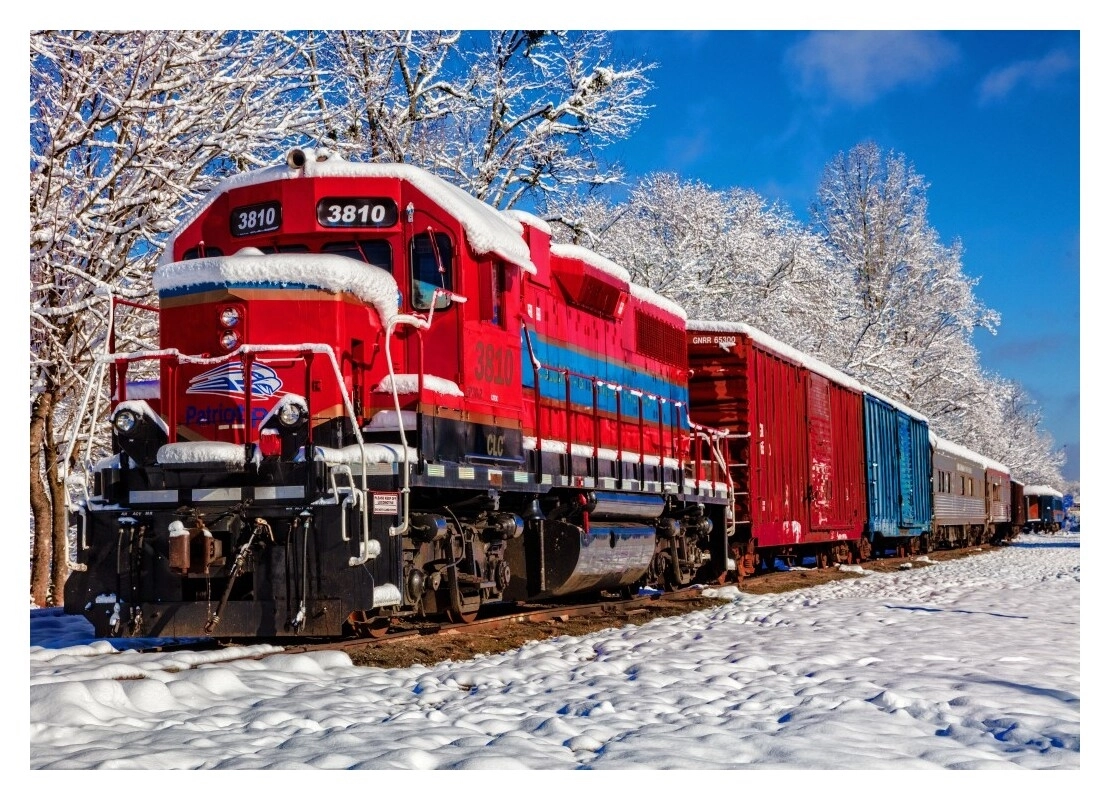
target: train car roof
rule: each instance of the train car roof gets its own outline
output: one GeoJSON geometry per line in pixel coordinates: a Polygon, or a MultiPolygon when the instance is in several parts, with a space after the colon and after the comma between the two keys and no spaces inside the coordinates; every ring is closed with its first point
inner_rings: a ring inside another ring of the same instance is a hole
{"type": "Polygon", "coordinates": [[[628,270],[604,256],[582,246],[569,243],[552,243],[549,250],[553,256],[580,261],[626,284],[631,295],[642,302],[655,306],[685,321],[687,317],[686,310],[673,301],[660,295],[650,288],[634,282],[628,270]]]}
{"type": "Polygon", "coordinates": [[[305,149],[306,162],[301,169],[283,164],[231,176],[222,180],[174,230],[169,237],[159,263],[171,263],[173,259],[173,245],[178,235],[194,222],[217,197],[231,189],[277,180],[293,180],[304,177],[388,177],[406,181],[422,192],[459,221],[466,233],[469,244],[479,254],[494,254],[534,275],[537,269],[531,260],[529,248],[523,237],[523,228],[518,220],[477,199],[460,188],[433,174],[410,164],[350,162],[335,154],[305,149]]]}
{"type": "Polygon", "coordinates": [[[541,218],[529,212],[516,209],[509,209],[502,212],[506,216],[537,229],[549,235],[552,235],[552,230],[549,224],[541,218]]]}
{"type": "Polygon", "coordinates": [[[683,320],[687,320],[687,313],[681,306],[667,298],[660,295],[653,290],[645,286],[630,281],[629,287],[631,294],[640,301],[653,305],[674,315],[683,320]]]}
{"type": "Polygon", "coordinates": [[[1024,494],[1028,496],[1053,496],[1062,498],[1063,494],[1057,490],[1047,485],[1036,485],[1032,486],[1026,486],[1024,489],[1024,494]]]}
{"type": "Polygon", "coordinates": [[[631,282],[631,275],[626,269],[607,258],[585,247],[569,243],[552,243],[550,249],[551,255],[563,258],[578,260],[586,263],[604,273],[626,283],[631,282]]]}
{"type": "Polygon", "coordinates": [[[1010,468],[992,459],[930,432],[930,442],[937,449],[978,464],[986,468],[1007,474],[1011,472],[1010,468]]]}
{"type": "Polygon", "coordinates": [[[705,320],[692,320],[687,323],[687,330],[744,334],[765,348],[797,363],[807,369],[842,385],[878,399],[917,419],[928,421],[924,415],[870,388],[848,375],[813,357],[808,355],[756,328],[741,322],[705,320]]]}

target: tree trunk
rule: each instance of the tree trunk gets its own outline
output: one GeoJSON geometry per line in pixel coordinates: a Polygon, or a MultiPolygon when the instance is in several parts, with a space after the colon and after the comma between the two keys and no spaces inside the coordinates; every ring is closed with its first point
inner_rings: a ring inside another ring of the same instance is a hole
{"type": "Polygon", "coordinates": [[[31,409],[29,474],[30,498],[34,527],[31,566],[31,583],[30,590],[31,600],[36,606],[43,607],[47,605],[51,572],[51,562],[53,517],[51,505],[44,483],[43,474],[45,451],[53,446],[46,438],[49,429],[48,420],[52,412],[54,401],[53,390],[47,390],[36,397],[31,409]]]}
{"type": "MultiPolygon", "coordinates": [[[[69,502],[68,491],[59,471],[59,445],[55,443],[53,419],[52,415],[46,419],[45,442],[45,481],[49,490],[52,506],[52,539],[50,581],[51,585],[50,598],[51,605],[58,606],[64,605],[64,588],[68,573],[68,506],[69,502]]],[[[65,464],[67,474],[70,465],[65,464]]]]}

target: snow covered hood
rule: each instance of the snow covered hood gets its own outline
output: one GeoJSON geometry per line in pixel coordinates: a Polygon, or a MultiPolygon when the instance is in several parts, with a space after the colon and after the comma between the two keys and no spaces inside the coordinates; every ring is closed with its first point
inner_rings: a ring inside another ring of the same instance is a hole
{"type": "Polygon", "coordinates": [[[263,254],[255,248],[247,248],[234,255],[191,260],[161,265],[154,271],[153,286],[160,295],[207,285],[270,286],[318,288],[335,294],[350,293],[376,308],[383,322],[387,322],[398,313],[398,286],[393,276],[385,271],[344,256],[329,254],[263,254]]]}

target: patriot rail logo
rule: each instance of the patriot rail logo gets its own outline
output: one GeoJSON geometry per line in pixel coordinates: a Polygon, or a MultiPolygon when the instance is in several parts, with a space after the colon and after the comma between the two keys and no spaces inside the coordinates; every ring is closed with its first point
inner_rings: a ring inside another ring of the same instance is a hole
{"type": "MultiPolygon", "coordinates": [[[[232,362],[220,366],[191,378],[187,394],[212,394],[233,397],[245,397],[245,379],[241,363],[232,362]]],[[[269,398],[275,395],[283,385],[276,372],[266,365],[254,363],[251,370],[251,398],[269,398]]]]}

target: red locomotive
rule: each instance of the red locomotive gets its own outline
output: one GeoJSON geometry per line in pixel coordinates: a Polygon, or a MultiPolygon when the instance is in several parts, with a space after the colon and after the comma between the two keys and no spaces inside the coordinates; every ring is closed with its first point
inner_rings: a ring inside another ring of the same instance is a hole
{"type": "Polygon", "coordinates": [[[623,268],[583,248],[552,244],[545,223],[525,213],[501,213],[414,166],[354,163],[309,150],[294,150],[284,165],[236,176],[222,183],[177,229],[153,278],[159,301],[159,349],[111,355],[113,456],[96,465],[78,525],[76,565],[65,590],[67,612],[85,614],[100,636],[330,636],[381,631],[394,616],[440,614],[469,621],[487,604],[722,579],[727,571],[732,496],[717,431],[689,423],[684,312],[631,280],[623,268]],[[157,370],[156,390],[137,390],[143,368],[157,370]]]}

